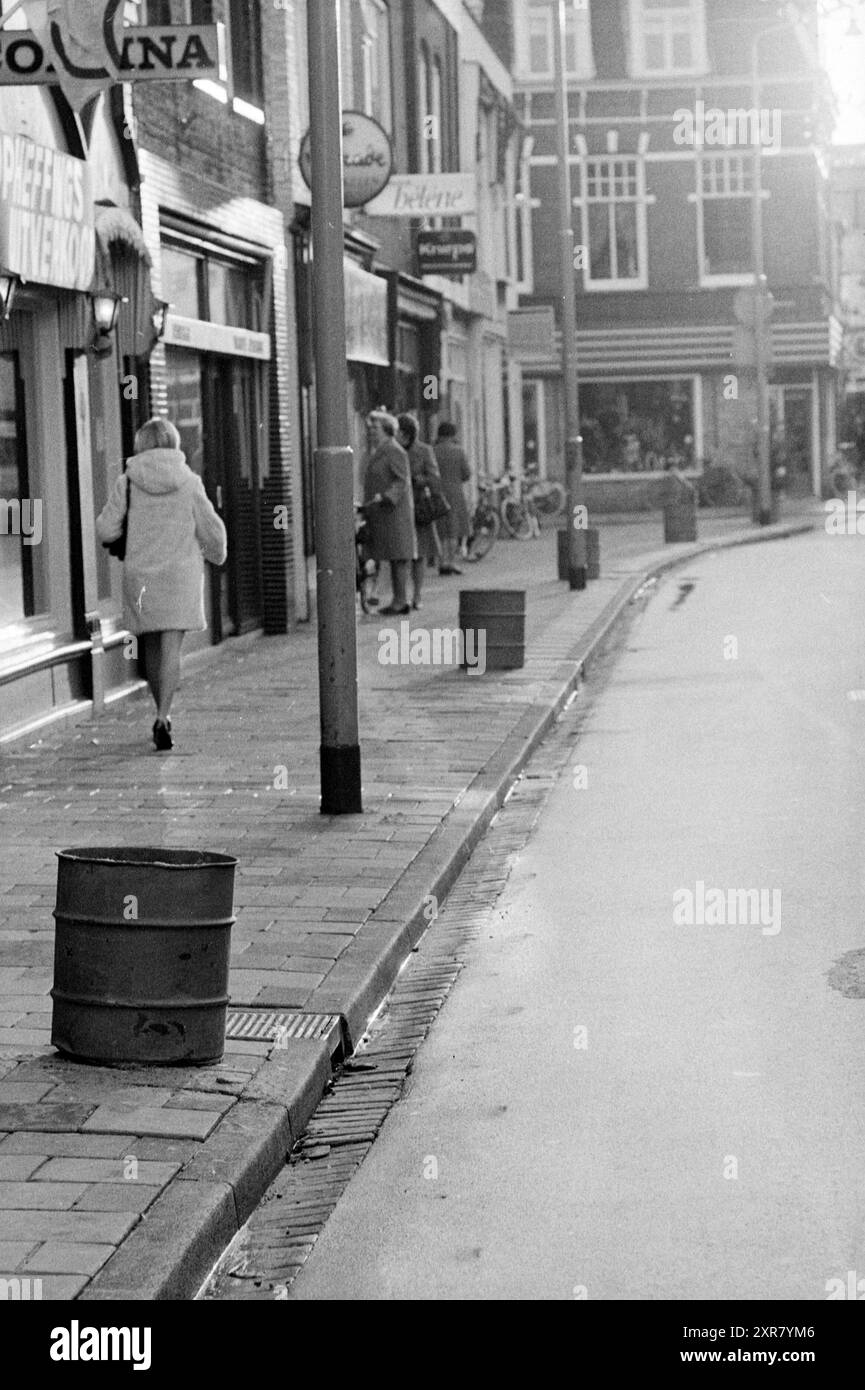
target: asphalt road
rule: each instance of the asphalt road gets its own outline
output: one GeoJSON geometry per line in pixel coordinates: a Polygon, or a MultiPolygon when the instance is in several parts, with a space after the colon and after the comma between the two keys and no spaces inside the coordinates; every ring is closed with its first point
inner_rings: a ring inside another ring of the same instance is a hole
{"type": "Polygon", "coordinates": [[[854,997],[856,970],[828,972],[850,951],[865,982],[863,751],[865,747],[865,547],[859,538],[817,535],[707,557],[665,580],[636,624],[590,714],[572,760],[587,772],[561,778],[480,942],[417,1059],[410,1087],[336,1209],[289,1297],[295,1299],[826,1299],[827,1281],[865,1275],[865,998],[854,997]]]}

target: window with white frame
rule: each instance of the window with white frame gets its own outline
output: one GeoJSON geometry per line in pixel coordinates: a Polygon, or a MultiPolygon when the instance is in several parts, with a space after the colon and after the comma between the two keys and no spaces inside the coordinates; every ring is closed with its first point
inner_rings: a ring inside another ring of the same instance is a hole
{"type": "MultiPolygon", "coordinates": [[[[522,4],[515,7],[515,21],[517,25],[517,65],[521,77],[552,80],[554,76],[554,19],[556,8],[549,0],[533,0],[528,6],[522,4]]],[[[595,68],[592,48],[589,4],[577,9],[569,0],[567,7],[565,55],[566,72],[569,76],[588,79],[595,78],[595,68]]]]}
{"type": "Polygon", "coordinates": [[[583,270],[587,289],[645,288],[647,284],[646,204],[642,161],[633,156],[611,155],[584,159],[581,171],[582,195],[578,200],[582,213],[582,236],[580,244],[586,249],[583,270]]]}
{"type": "Polygon", "coordinates": [[[708,65],[706,43],[704,0],[630,0],[630,20],[632,75],[636,77],[660,77],[679,74],[692,74],[706,71],[708,65]]]}
{"type": "Polygon", "coordinates": [[[753,265],[752,238],[753,156],[743,153],[701,155],[697,163],[698,231],[701,281],[710,283],[732,279],[750,279],[753,265]]]}
{"type": "Polygon", "coordinates": [[[219,21],[214,0],[146,0],[145,10],[147,23],[152,26],[217,24],[219,47],[219,80],[195,79],[192,85],[225,105],[230,104],[234,112],[260,125],[264,124],[264,89],[261,26],[259,0],[237,0],[226,7],[228,24],[219,21]],[[227,60],[227,48],[231,54],[231,65],[227,60]]]}

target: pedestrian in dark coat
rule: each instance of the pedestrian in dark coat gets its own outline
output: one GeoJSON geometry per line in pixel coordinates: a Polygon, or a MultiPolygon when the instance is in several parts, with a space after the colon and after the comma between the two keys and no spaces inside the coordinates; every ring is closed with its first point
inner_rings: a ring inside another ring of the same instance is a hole
{"type": "Polygon", "coordinates": [[[370,553],[373,560],[390,562],[393,590],[392,602],[379,611],[383,614],[409,614],[411,610],[407,595],[409,568],[417,553],[413,500],[409,460],[396,438],[398,428],[397,421],[384,410],[370,413],[367,421],[370,452],[364,478],[364,504],[370,529],[370,553]]]}
{"type": "MultiPolygon", "coordinates": [[[[438,491],[442,490],[439,468],[432,448],[419,439],[419,426],[417,420],[409,414],[403,414],[398,417],[399,431],[398,440],[408,454],[413,490],[429,486],[438,491]]],[[[417,556],[413,563],[413,595],[412,608],[420,611],[425,568],[428,561],[440,562],[441,548],[435,523],[419,526],[416,518],[417,556]]]]}
{"type": "Polygon", "coordinates": [[[165,417],[153,417],[138,430],[134,444],[135,451],[96,521],[97,536],[105,544],[119,539],[126,521],[126,552],[123,567],[124,616],[128,629],[142,639],[146,676],[158,711],[152,734],[157,750],[168,751],[173,745],[169,710],[180,680],[180,655],[185,632],[206,629],[204,606],[204,559],[219,567],[226,561],[226,530],[205,492],[201,478],[187,466],[176,427],[165,417]]]}
{"type": "Polygon", "coordinates": [[[445,494],[452,510],[442,521],[440,532],[444,552],[440,572],[444,575],[462,573],[455,563],[458,545],[470,534],[471,526],[464,488],[464,484],[471,479],[471,470],[465,451],[457,442],[457,428],[450,422],[443,422],[439,427],[435,453],[445,494]]]}

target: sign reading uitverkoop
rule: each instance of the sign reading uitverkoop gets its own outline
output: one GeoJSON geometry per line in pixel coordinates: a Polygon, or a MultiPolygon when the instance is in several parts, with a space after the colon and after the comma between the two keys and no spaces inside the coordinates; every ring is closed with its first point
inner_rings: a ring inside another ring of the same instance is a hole
{"type": "Polygon", "coordinates": [[[406,218],[455,217],[474,214],[476,210],[476,179],[473,173],[445,173],[422,175],[395,175],[383,193],[366,207],[367,214],[374,216],[406,218]]]}
{"type": "Polygon", "coordinates": [[[0,133],[0,265],[28,281],[79,290],[88,289],[94,273],[95,239],[90,171],[86,162],[53,148],[40,145],[25,136],[0,133]]]}

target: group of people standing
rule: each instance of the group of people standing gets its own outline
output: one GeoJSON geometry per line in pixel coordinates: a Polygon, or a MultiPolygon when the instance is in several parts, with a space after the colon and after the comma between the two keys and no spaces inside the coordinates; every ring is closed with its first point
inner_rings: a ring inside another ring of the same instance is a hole
{"type": "Polygon", "coordinates": [[[448,421],[440,424],[434,448],[420,441],[418,420],[406,413],[396,418],[384,410],[373,411],[367,419],[369,453],[364,480],[364,511],[370,531],[369,552],[372,559],[390,564],[393,594],[390,604],[378,610],[385,615],[406,615],[421,608],[425,568],[437,565],[441,575],[460,575],[456,561],[460,544],[470,534],[470,521],[464,487],[472,475],[466,454],[457,441],[456,427],[448,421]],[[426,489],[445,496],[449,510],[437,521],[419,526],[415,514],[415,498],[426,489]],[[410,575],[412,582],[411,600],[408,592],[410,575]]]}

